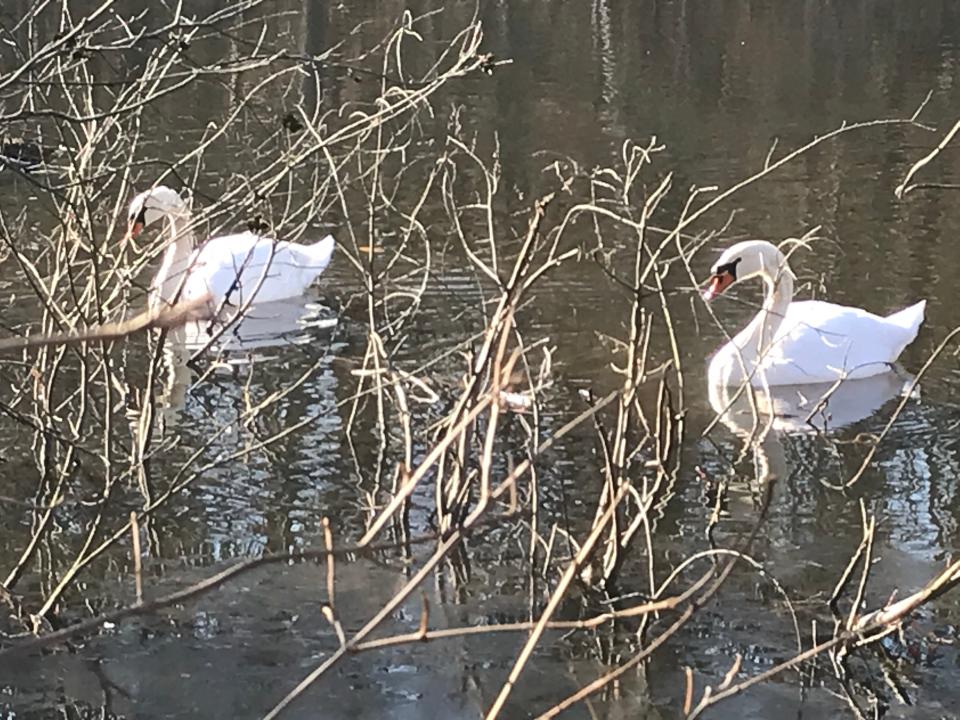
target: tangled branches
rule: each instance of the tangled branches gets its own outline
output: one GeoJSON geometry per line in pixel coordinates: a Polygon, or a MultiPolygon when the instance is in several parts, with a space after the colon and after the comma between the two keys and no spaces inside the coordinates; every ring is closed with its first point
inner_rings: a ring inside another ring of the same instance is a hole
{"type": "MultiPolygon", "coordinates": [[[[699,692],[689,669],[683,709],[691,718],[758,683],[829,653],[830,674],[858,709],[844,663],[957,582],[954,564],[909,598],[864,611],[875,522],[863,511],[864,540],[834,592],[834,612],[859,563],[860,584],[829,640],[805,636],[789,589],[754,553],[775,481],[768,458],[757,464],[757,508],[747,527],[718,540],[728,488],[724,480],[692,474],[683,447],[690,438],[690,385],[678,320],[703,264],[697,254],[730,227],[707,225],[739,193],[826,142],[883,125],[917,125],[917,116],[844,126],[777,158],[774,147],[757,173],[727,188],[676,189],[658,141],[625,144],[611,166],[587,170],[567,158],[548,165],[533,200],[505,186],[497,138],[475,126],[456,91],[498,69],[475,18],[437,44],[424,40],[425,18],[404,13],[373,48],[355,47],[349,30],[294,50],[296,16],[255,0],[196,15],[183,4],[126,18],[115,1],[106,0],[78,18],[54,3],[35,3],[4,33],[13,40],[0,56],[0,117],[8,131],[0,163],[17,203],[0,205],[1,267],[17,280],[5,292],[0,431],[24,471],[0,507],[18,522],[1,548],[0,600],[9,610],[0,659],[87,639],[97,647],[101,630],[191,604],[217,606],[215,593],[260,569],[281,576],[291,564],[323,566],[322,614],[328,632],[321,659],[298,658],[305,670],[266,702],[266,717],[276,717],[356,656],[392,648],[511,633],[524,638],[482,705],[485,718],[515,715],[516,696],[543,646],[587,645],[599,668],[538,711],[548,718],[617,686],[724,598],[732,578],[769,586],[791,617],[797,652],[769,669],[746,676],[739,653],[718,683],[699,692]],[[124,205],[134,190],[162,183],[184,189],[198,234],[240,227],[290,241],[333,228],[339,244],[334,266],[309,298],[212,317],[189,305],[144,314],[147,278],[163,248],[160,237],[141,247],[123,237],[124,205]],[[582,272],[604,288],[611,326],[589,329],[596,346],[571,348],[542,317],[550,311],[577,312],[554,277],[582,272]],[[666,530],[690,477],[710,483],[702,519],[703,548],[676,556],[666,530]],[[397,571],[398,583],[368,611],[343,602],[342,573],[360,557],[397,571]],[[525,607],[506,619],[486,612],[475,577],[508,566],[525,607]],[[166,592],[158,578],[197,555],[206,565],[237,558],[198,582],[166,592]],[[589,351],[603,380],[567,384],[562,357],[589,351]],[[463,605],[465,620],[444,623],[437,606],[463,605]],[[394,628],[413,606],[415,628],[394,628]],[[257,495],[280,494],[261,507],[257,495]]],[[[762,453],[769,430],[755,417],[740,458],[762,453]]],[[[331,20],[314,1],[305,4],[311,30],[331,20]]],[[[758,400],[743,388],[755,416],[758,400]]]]}

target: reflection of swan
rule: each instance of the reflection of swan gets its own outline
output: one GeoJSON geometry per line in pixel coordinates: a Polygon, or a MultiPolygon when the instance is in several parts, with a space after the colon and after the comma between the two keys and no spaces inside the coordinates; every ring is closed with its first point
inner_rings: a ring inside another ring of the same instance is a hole
{"type": "Polygon", "coordinates": [[[831,383],[775,386],[765,390],[754,390],[758,417],[756,417],[746,390],[735,399],[737,389],[720,386],[709,386],[709,404],[720,417],[721,422],[738,435],[749,436],[756,430],[761,431],[769,425],[772,430],[780,432],[805,432],[834,430],[869,417],[887,402],[903,392],[908,383],[899,374],[888,372],[867,378],[831,383]]]}
{"type": "Polygon", "coordinates": [[[324,316],[324,307],[308,296],[252,305],[241,317],[220,318],[215,321],[200,321],[188,323],[184,328],[184,340],[186,348],[194,352],[208,348],[221,351],[247,351],[261,348],[311,343],[316,338],[310,331],[334,327],[337,323],[337,318],[324,316]]]}
{"type": "Polygon", "coordinates": [[[757,276],[765,281],[766,295],[762,309],[748,325],[714,355],[709,366],[709,384],[740,386],[747,377],[757,387],[832,382],[841,377],[862,378],[887,372],[903,350],[916,336],[923,319],[925,300],[884,318],[863,310],[819,301],[792,302],[794,277],[783,254],[773,244],[763,241],[746,241],[728,248],[713,267],[711,284],[703,295],[708,301],[738,281],[757,276]]]}
{"type": "Polygon", "coordinates": [[[338,323],[336,317],[330,317],[325,307],[316,302],[315,298],[306,296],[253,305],[242,316],[211,321],[192,321],[168,333],[163,350],[164,373],[159,403],[169,424],[174,425],[174,415],[184,406],[187,390],[192,382],[194,373],[190,370],[188,362],[193,354],[203,351],[223,354],[230,353],[241,353],[245,355],[251,351],[295,345],[303,345],[316,342],[316,331],[333,327],[338,323]]]}
{"type": "Polygon", "coordinates": [[[189,353],[187,349],[185,327],[179,327],[172,330],[167,334],[162,351],[160,381],[158,385],[159,393],[157,400],[161,432],[166,429],[174,429],[177,425],[177,415],[186,403],[186,394],[193,381],[194,373],[189,364],[189,353]]]}
{"type": "Polygon", "coordinates": [[[176,298],[186,301],[207,297],[215,310],[227,304],[239,307],[251,302],[251,297],[259,304],[301,295],[329,264],[334,250],[334,239],[328,235],[317,243],[305,245],[271,239],[252,232],[241,233],[210,239],[198,250],[194,250],[190,209],[176,192],[167,187],[159,186],[137,195],[130,204],[130,236],[134,238],[146,227],[165,218],[170,243],[165,253],[161,267],[151,286],[150,304],[171,303],[176,298]]]}
{"type": "Polygon", "coordinates": [[[908,386],[908,382],[892,371],[867,378],[832,383],[776,386],[763,390],[753,390],[756,406],[754,411],[747,388],[737,396],[737,389],[711,385],[709,389],[710,405],[725,426],[744,441],[743,452],[752,451],[758,480],[764,483],[789,475],[782,439],[784,434],[822,432],[841,428],[871,416],[891,399],[901,394],[908,386]]]}

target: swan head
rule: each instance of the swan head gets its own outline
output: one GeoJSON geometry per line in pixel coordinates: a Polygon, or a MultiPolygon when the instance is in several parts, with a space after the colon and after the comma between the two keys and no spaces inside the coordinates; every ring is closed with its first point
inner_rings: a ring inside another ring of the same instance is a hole
{"type": "Polygon", "coordinates": [[[754,240],[740,242],[726,249],[711,268],[710,284],[703,292],[704,299],[709,301],[736,283],[759,275],[773,287],[782,274],[788,274],[792,277],[786,258],[776,246],[766,241],[754,240]]]}
{"type": "Polygon", "coordinates": [[[175,191],[165,186],[157,186],[141,193],[134,197],[129,206],[129,236],[134,239],[147,227],[167,216],[180,214],[184,212],[187,206],[179,194],[175,191]]]}

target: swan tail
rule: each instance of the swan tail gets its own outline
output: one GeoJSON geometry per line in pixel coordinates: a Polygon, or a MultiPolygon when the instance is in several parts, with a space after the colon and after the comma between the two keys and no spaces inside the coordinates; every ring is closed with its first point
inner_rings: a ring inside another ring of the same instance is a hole
{"type": "Polygon", "coordinates": [[[924,314],[926,301],[923,300],[911,306],[890,315],[885,318],[887,322],[903,330],[905,334],[903,341],[898,348],[894,358],[899,357],[900,353],[915,339],[919,331],[920,326],[924,319],[924,314]]]}
{"type": "Polygon", "coordinates": [[[327,235],[321,240],[308,246],[311,256],[310,267],[318,274],[323,272],[331,261],[335,247],[335,241],[332,235],[327,235]]]}
{"type": "Polygon", "coordinates": [[[924,319],[924,314],[926,301],[923,300],[911,306],[890,315],[885,318],[887,322],[897,326],[910,333],[910,342],[915,338],[924,319]]]}

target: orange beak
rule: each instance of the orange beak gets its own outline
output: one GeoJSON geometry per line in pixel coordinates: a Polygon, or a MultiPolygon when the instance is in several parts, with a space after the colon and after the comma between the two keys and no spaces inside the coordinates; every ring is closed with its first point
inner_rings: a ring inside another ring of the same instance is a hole
{"type": "Polygon", "coordinates": [[[708,287],[704,289],[703,294],[704,300],[709,302],[717,296],[723,293],[735,280],[733,274],[728,271],[723,271],[713,276],[708,287]]]}
{"type": "Polygon", "coordinates": [[[127,241],[136,239],[141,233],[145,225],[141,222],[138,221],[131,224],[128,230],[127,234],[125,238],[125,242],[127,241]]]}

